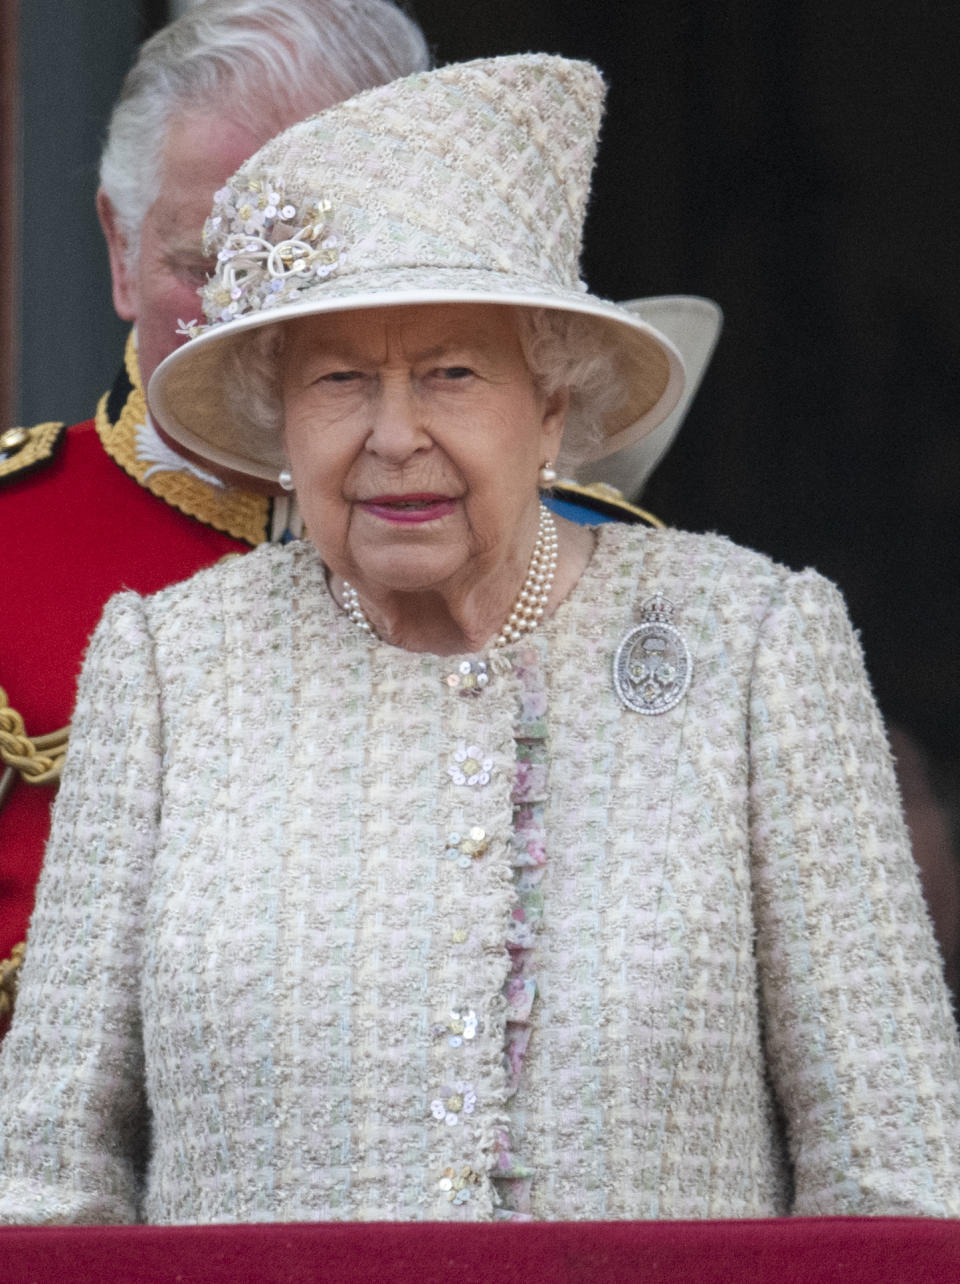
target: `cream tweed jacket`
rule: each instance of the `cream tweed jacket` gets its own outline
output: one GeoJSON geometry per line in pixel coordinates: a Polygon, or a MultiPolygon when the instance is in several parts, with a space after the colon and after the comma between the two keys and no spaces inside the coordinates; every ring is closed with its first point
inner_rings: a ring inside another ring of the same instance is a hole
{"type": "Polygon", "coordinates": [[[575,592],[474,698],[447,684],[459,661],[367,644],[327,596],[322,565],[312,545],[267,546],[145,600],[127,592],[112,600],[90,645],[14,1023],[0,1069],[0,1222],[491,1219],[512,1180],[526,1182],[533,1217],[606,1219],[958,1213],[959,1057],[939,964],[905,837],[886,743],[839,593],[815,573],[794,574],[719,537],[607,526],[575,592]],[[625,710],[611,687],[611,655],[645,597],[658,590],[671,598],[694,661],[684,701],[657,717],[625,710]],[[543,852],[517,828],[520,710],[544,751],[525,749],[524,781],[540,780],[543,852]],[[528,1011],[508,1010],[511,956],[505,944],[520,918],[536,985],[528,1011]],[[508,1017],[529,1034],[516,1092],[504,1054],[508,1017]],[[533,895],[529,864],[543,867],[533,895]]]}

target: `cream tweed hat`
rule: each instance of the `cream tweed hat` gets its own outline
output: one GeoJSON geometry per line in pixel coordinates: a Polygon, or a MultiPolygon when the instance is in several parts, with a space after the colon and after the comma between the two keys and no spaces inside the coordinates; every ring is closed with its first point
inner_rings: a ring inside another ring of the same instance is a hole
{"type": "Polygon", "coordinates": [[[149,385],[150,409],[162,429],[188,452],[250,478],[274,484],[285,464],[282,440],[230,406],[231,350],[244,332],[288,319],[326,312],[427,303],[469,302],[558,309],[591,317],[615,353],[628,398],[608,417],[588,460],[621,450],[658,427],[678,401],[684,388],[683,361],[669,338],[633,312],[591,295],[578,275],[582,230],[604,98],[603,78],[592,64],[545,55],[517,55],[450,65],[365,92],[293,126],[267,143],[217,193],[205,230],[205,249],[218,257],[216,270],[201,294],[207,323],[184,323],[191,339],[160,364],[149,385]]]}

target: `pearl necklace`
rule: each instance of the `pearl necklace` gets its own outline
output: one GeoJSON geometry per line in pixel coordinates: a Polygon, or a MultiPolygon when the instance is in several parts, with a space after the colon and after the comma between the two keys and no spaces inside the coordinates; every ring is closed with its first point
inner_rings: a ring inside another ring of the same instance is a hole
{"type": "MultiPolygon", "coordinates": [[[[554,582],[558,556],[558,540],[556,524],[551,512],[540,503],[538,534],[524,583],[507,619],[490,649],[497,649],[519,640],[523,634],[534,630],[543,618],[554,582]]],[[[360,604],[356,590],[350,582],[343,580],[342,585],[342,609],[353,624],[368,637],[371,644],[377,640],[377,634],[360,604]]]]}

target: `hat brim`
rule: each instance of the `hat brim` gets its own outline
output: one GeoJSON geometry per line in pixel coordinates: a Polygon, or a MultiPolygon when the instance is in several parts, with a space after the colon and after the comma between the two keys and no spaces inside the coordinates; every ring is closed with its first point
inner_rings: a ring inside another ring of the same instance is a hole
{"type": "Polygon", "coordinates": [[[700,296],[674,295],[625,300],[620,306],[632,312],[667,337],[682,355],[686,375],[684,389],[675,406],[658,426],[631,444],[577,470],[577,480],[584,482],[603,482],[616,487],[628,500],[638,497],[649,478],[671,446],[686,416],[715,350],[723,326],[723,312],[714,301],[700,296]]]}
{"type": "Polygon", "coordinates": [[[591,318],[603,329],[615,351],[628,393],[626,401],[602,426],[602,435],[587,448],[584,463],[628,448],[661,425],[679,403],[685,384],[684,359],[672,340],[636,310],[588,294],[550,288],[497,273],[462,268],[455,271],[393,270],[315,285],[293,301],[214,325],[170,354],[153,373],[147,394],[151,413],[165,434],[190,454],[232,474],[275,485],[285,464],[283,446],[274,433],[252,424],[244,428],[231,411],[226,392],[231,373],[228,355],[240,336],[254,330],[301,318],[339,312],[436,304],[478,304],[561,310],[591,318]]]}

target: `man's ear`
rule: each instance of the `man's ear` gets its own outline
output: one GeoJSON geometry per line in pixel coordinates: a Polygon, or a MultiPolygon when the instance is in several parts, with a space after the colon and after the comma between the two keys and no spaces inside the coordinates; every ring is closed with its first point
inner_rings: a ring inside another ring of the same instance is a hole
{"type": "Polygon", "coordinates": [[[101,187],[96,194],[96,207],[98,216],[107,244],[112,282],[112,296],[115,309],[121,320],[136,321],[139,311],[139,292],[135,274],[131,271],[127,257],[127,241],[121,230],[115,208],[101,187]]]}

